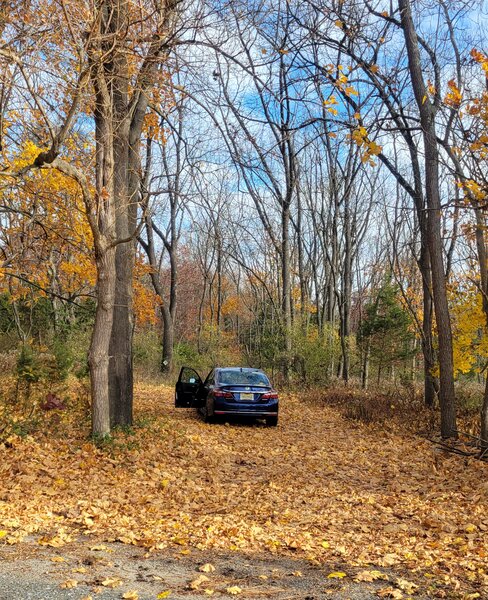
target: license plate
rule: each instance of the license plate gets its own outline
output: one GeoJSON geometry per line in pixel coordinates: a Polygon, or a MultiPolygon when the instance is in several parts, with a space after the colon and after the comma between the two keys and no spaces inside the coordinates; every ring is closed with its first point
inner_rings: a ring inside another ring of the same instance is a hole
{"type": "Polygon", "coordinates": [[[240,393],[240,400],[253,400],[254,398],[254,394],[252,393],[240,393]]]}

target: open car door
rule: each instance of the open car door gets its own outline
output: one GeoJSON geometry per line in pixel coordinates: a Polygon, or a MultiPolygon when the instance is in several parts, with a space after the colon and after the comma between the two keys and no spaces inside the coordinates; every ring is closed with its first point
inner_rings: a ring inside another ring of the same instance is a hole
{"type": "Polygon", "coordinates": [[[196,371],[188,367],[182,367],[179,376],[175,389],[175,408],[181,408],[198,407],[198,401],[197,394],[202,384],[202,380],[196,371]]]}

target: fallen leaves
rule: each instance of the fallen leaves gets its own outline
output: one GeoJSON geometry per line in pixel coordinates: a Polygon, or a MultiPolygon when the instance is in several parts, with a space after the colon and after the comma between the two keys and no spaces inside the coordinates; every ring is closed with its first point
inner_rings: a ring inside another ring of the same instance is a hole
{"type": "Polygon", "coordinates": [[[406,592],[408,595],[414,594],[418,587],[415,583],[409,581],[401,578],[396,579],[396,584],[399,589],[406,592]]]}
{"type": "Polygon", "coordinates": [[[332,572],[327,575],[328,580],[329,579],[335,579],[333,578],[341,579],[347,577],[347,574],[343,572],[332,572]]]}
{"type": "Polygon", "coordinates": [[[116,577],[109,577],[101,581],[101,585],[105,587],[113,589],[122,585],[122,580],[116,577]]]}
{"type": "MultiPolygon", "coordinates": [[[[173,410],[173,391],[168,388],[142,385],[137,388],[136,409],[149,424],[128,436],[118,431],[110,447],[100,448],[86,442],[87,430],[79,430],[80,417],[62,437],[52,434],[41,439],[19,439],[13,448],[3,450],[0,479],[9,483],[0,503],[0,543],[18,544],[28,535],[47,547],[60,548],[82,535],[96,536],[89,549],[94,552],[110,552],[103,542],[112,539],[154,550],[178,546],[178,554],[187,555],[192,548],[297,555],[318,564],[326,563],[358,582],[388,579],[370,565],[394,570],[400,565],[411,571],[428,572],[433,580],[444,581],[444,564],[450,564],[451,575],[463,583],[463,591],[475,593],[487,585],[486,558],[488,554],[488,503],[485,485],[487,465],[480,463],[465,464],[452,456],[436,455],[436,470],[432,469],[434,450],[427,441],[343,420],[334,409],[319,403],[310,404],[293,396],[284,396],[281,427],[271,433],[265,427],[206,425],[190,411],[173,410]],[[56,495],[44,494],[55,487],[56,495]]],[[[402,587],[392,578],[387,588],[408,596],[415,592],[402,587]]],[[[203,594],[215,587],[207,580],[197,585],[203,594]]],[[[209,562],[197,567],[203,575],[213,573],[209,562]]]]}
{"type": "Polygon", "coordinates": [[[189,589],[196,590],[198,590],[202,585],[203,584],[209,581],[208,577],[204,575],[200,575],[195,579],[191,581],[188,585],[189,589]]]}
{"type": "Polygon", "coordinates": [[[390,576],[377,570],[365,570],[360,572],[354,577],[354,581],[359,582],[373,582],[380,579],[388,581],[390,576]]]}
{"type": "Polygon", "coordinates": [[[73,540],[72,536],[64,530],[64,527],[58,530],[57,535],[50,537],[49,536],[45,537],[41,537],[38,541],[39,545],[50,546],[48,547],[58,548],[63,546],[73,540]]]}
{"type": "Polygon", "coordinates": [[[79,582],[77,580],[73,579],[70,579],[66,580],[60,584],[60,588],[65,589],[71,589],[77,587],[79,582]]]}
{"type": "Polygon", "coordinates": [[[103,544],[98,544],[100,545],[95,545],[90,548],[91,551],[107,551],[109,550],[107,546],[103,544]]]}
{"type": "Polygon", "coordinates": [[[204,573],[211,573],[215,571],[215,566],[210,563],[207,563],[199,567],[199,571],[200,571],[204,573]]]}
{"type": "Polygon", "coordinates": [[[402,600],[404,597],[403,593],[399,590],[392,587],[387,587],[376,591],[376,595],[380,597],[381,598],[390,598],[394,600],[402,600]]]}
{"type": "Polygon", "coordinates": [[[235,585],[236,586],[231,586],[226,588],[226,592],[229,594],[233,595],[237,595],[241,593],[242,591],[242,590],[239,586],[235,585]]]}

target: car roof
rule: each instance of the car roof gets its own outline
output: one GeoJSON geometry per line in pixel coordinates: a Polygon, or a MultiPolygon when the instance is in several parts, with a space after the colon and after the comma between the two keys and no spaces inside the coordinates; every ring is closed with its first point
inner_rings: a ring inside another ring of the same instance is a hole
{"type": "Polygon", "coordinates": [[[265,372],[261,370],[263,369],[256,368],[244,367],[217,367],[216,366],[215,371],[232,371],[253,372],[259,372],[263,373],[265,372]]]}

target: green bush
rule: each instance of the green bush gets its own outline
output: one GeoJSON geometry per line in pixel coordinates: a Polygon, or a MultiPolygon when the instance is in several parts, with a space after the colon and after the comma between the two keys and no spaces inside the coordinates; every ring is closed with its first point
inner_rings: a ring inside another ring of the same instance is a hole
{"type": "Polygon", "coordinates": [[[59,340],[55,340],[52,345],[52,350],[54,358],[55,371],[53,374],[53,378],[58,381],[64,381],[68,376],[73,365],[73,354],[69,344],[64,341],[59,340]]]}
{"type": "Polygon", "coordinates": [[[161,341],[157,331],[142,329],[135,332],[133,340],[133,354],[134,366],[137,372],[143,377],[153,378],[158,376],[160,372],[161,350],[161,341]]]}
{"type": "Polygon", "coordinates": [[[338,333],[327,323],[321,333],[315,325],[309,326],[306,331],[297,326],[293,332],[292,337],[292,367],[296,375],[303,381],[309,383],[328,383],[333,375],[333,368],[338,362],[340,355],[340,345],[338,333]]]}
{"type": "Polygon", "coordinates": [[[195,346],[188,342],[180,342],[175,345],[173,357],[174,361],[175,369],[179,370],[183,366],[190,366],[194,368],[202,368],[202,357],[195,346]]]}
{"type": "Polygon", "coordinates": [[[28,383],[35,383],[41,378],[42,374],[41,367],[37,353],[35,353],[32,347],[28,344],[23,344],[18,355],[16,366],[16,373],[18,380],[28,383]]]}

